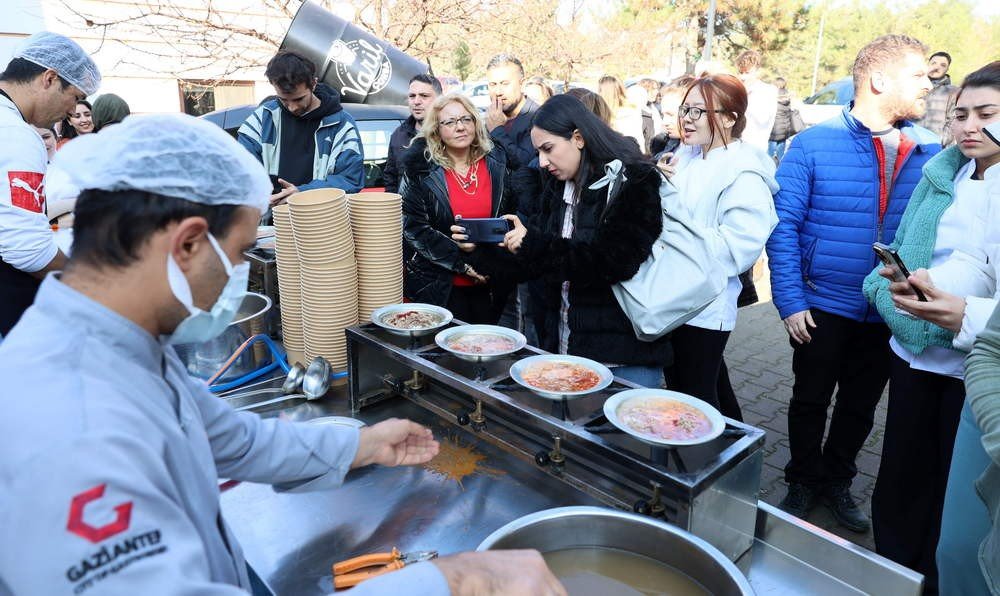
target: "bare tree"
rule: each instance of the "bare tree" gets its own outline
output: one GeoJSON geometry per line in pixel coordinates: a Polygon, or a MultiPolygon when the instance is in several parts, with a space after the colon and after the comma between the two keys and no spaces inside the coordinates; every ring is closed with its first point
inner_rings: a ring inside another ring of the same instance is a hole
{"type": "Polygon", "coordinates": [[[221,80],[236,74],[261,68],[279,45],[289,24],[300,4],[300,0],[260,0],[256,11],[248,14],[228,8],[214,0],[203,0],[200,5],[174,0],[137,0],[128,5],[117,5],[113,13],[97,4],[67,0],[60,0],[64,23],[74,29],[98,34],[103,44],[112,40],[130,50],[118,62],[153,72],[179,77],[192,76],[205,79],[221,80]],[[262,20],[270,26],[261,28],[262,20]]]}

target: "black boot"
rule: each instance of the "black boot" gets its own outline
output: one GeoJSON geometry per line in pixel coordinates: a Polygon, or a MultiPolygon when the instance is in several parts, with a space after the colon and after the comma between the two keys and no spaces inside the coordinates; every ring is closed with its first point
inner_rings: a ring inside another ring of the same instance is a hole
{"type": "Polygon", "coordinates": [[[849,484],[841,483],[827,486],[823,495],[823,502],[829,509],[839,524],[855,532],[867,532],[870,528],[870,520],[861,510],[855,502],[849,491],[849,484]]]}
{"type": "Polygon", "coordinates": [[[809,486],[797,483],[790,483],[785,497],[778,506],[782,510],[801,519],[805,519],[809,513],[815,506],[819,496],[818,492],[809,486]]]}

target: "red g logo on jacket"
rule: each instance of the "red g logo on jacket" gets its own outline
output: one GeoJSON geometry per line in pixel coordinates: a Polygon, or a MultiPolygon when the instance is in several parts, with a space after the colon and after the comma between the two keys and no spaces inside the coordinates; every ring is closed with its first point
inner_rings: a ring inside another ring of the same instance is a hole
{"type": "Polygon", "coordinates": [[[94,526],[84,521],[84,510],[87,504],[101,498],[104,494],[107,484],[102,484],[75,495],[72,499],[67,527],[68,531],[81,537],[93,543],[97,543],[128,529],[130,522],[131,512],[133,503],[131,501],[118,505],[114,509],[116,516],[115,520],[103,526],[94,526]]]}
{"type": "Polygon", "coordinates": [[[45,213],[45,200],[43,179],[44,173],[24,171],[8,171],[8,180],[12,205],[36,213],[45,213]]]}

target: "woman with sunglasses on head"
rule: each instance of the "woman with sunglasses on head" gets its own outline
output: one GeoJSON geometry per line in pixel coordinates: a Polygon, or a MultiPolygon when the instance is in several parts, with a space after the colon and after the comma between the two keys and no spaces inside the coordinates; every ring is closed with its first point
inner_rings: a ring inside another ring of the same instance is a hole
{"type": "Polygon", "coordinates": [[[463,94],[451,93],[438,97],[425,117],[421,128],[403,158],[400,192],[403,198],[404,239],[415,252],[406,264],[404,294],[408,300],[433,304],[448,308],[457,319],[470,323],[497,323],[511,289],[509,285],[479,274],[477,263],[486,253],[499,251],[498,247],[467,244],[460,245],[452,240],[450,227],[463,218],[489,218],[516,211],[516,203],[507,188],[509,174],[506,154],[500,146],[492,143],[479,112],[463,94]]]}
{"type": "Polygon", "coordinates": [[[742,141],[741,136],[746,124],[747,94],[745,87],[735,76],[721,74],[698,78],[688,86],[678,111],[682,145],[669,163],[661,164],[661,169],[668,175],[679,200],[690,212],[694,221],[708,232],[713,242],[714,258],[729,279],[725,291],[704,310],[672,333],[675,355],[674,364],[668,371],[667,383],[669,388],[700,398],[720,410],[727,417],[742,421],[740,408],[730,383],[723,357],[725,347],[737,318],[737,302],[742,286],[738,275],[752,266],[762,253],[767,238],[778,222],[771,194],[777,191],[774,162],[761,150],[742,141]]]}
{"type": "MultiPolygon", "coordinates": [[[[483,267],[516,272],[521,280],[540,279],[543,283],[544,326],[539,332],[542,348],[551,352],[586,357],[608,364],[616,375],[644,386],[660,387],[663,367],[671,356],[668,336],[650,343],[637,339],[631,323],[612,292],[612,284],[632,278],[651,253],[651,249],[662,228],[659,188],[662,179],[652,162],[643,157],[635,143],[612,130],[574,96],[556,95],[545,103],[535,115],[530,139],[538,152],[542,178],[532,191],[539,194],[522,199],[537,202],[540,211],[525,223],[516,215],[503,216],[515,224],[503,243],[511,255],[484,260],[483,267]]],[[[455,240],[464,240],[460,229],[456,230],[455,240]]]]}

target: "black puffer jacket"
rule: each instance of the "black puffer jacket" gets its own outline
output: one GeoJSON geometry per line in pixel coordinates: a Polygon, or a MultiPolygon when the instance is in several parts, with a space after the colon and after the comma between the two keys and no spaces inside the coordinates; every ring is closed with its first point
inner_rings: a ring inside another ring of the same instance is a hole
{"type": "Polygon", "coordinates": [[[496,266],[516,268],[521,279],[541,278],[544,283],[545,319],[540,339],[541,347],[552,352],[558,351],[558,332],[562,281],[569,281],[569,353],[608,363],[622,365],[666,365],[673,360],[668,336],[651,343],[636,339],[631,323],[619,305],[611,289],[612,284],[632,278],[650,254],[652,246],[662,229],[659,192],[660,176],[652,163],[626,167],[627,182],[618,189],[607,207],[607,187],[595,190],[587,189],[598,177],[585,183],[578,201],[573,236],[563,240],[561,233],[566,205],[563,199],[565,184],[546,174],[530,189],[531,177],[519,175],[517,195],[540,192],[540,211],[527,223],[528,233],[516,257],[496,266]]]}
{"type": "MultiPolygon", "coordinates": [[[[426,140],[417,138],[403,156],[400,189],[402,201],[404,239],[413,250],[413,256],[407,260],[404,283],[404,296],[414,301],[446,306],[450,295],[454,274],[463,272],[467,263],[479,271],[482,259],[500,250],[496,247],[480,246],[471,253],[464,253],[451,238],[450,226],[454,224],[454,214],[451,208],[443,167],[428,161],[424,155],[426,140]]],[[[486,157],[486,165],[491,177],[492,191],[492,217],[516,212],[516,202],[508,188],[509,171],[505,152],[498,144],[486,157]]],[[[501,274],[492,279],[490,285],[499,293],[510,291],[509,284],[503,282],[501,274]]]]}

